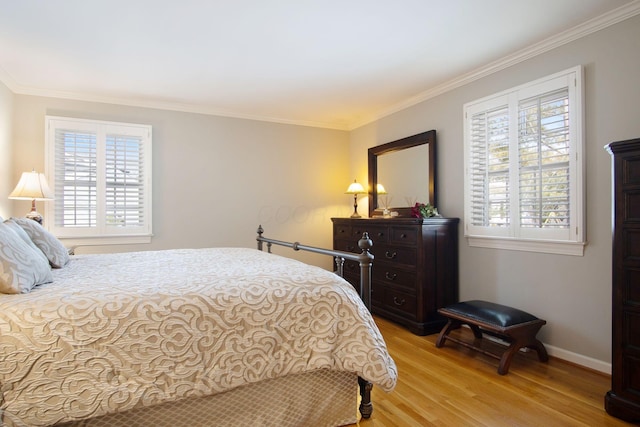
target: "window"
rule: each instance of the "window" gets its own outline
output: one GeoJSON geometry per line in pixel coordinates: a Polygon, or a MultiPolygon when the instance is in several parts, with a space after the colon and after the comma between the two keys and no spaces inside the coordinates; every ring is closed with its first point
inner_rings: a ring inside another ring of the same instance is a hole
{"type": "Polygon", "coordinates": [[[46,116],[46,132],[47,174],[54,187],[55,199],[47,205],[48,226],[52,232],[62,239],[73,239],[72,244],[149,243],[151,234],[151,126],[46,116]]]}
{"type": "Polygon", "coordinates": [[[501,93],[469,103],[464,105],[465,177],[465,233],[471,246],[498,248],[576,255],[582,255],[584,246],[584,224],[582,112],[582,67],[571,69],[501,93]]]}

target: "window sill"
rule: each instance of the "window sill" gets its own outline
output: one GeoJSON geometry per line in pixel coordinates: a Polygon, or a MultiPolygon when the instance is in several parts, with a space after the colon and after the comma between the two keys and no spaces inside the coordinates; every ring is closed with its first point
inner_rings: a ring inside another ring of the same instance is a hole
{"type": "Polygon", "coordinates": [[[58,237],[65,247],[70,248],[71,253],[76,247],[87,246],[120,245],[135,244],[147,244],[151,242],[151,235],[142,235],[138,236],[116,236],[82,237],[74,237],[72,238],[58,237]]]}
{"type": "Polygon", "coordinates": [[[466,236],[469,246],[476,247],[522,251],[577,256],[583,256],[586,242],[549,241],[541,240],[532,240],[505,238],[501,238],[482,236],[466,236]]]}

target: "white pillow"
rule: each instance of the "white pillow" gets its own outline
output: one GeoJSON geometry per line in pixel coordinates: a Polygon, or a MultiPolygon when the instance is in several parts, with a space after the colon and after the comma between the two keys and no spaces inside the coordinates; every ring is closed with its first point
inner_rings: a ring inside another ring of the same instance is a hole
{"type": "Polygon", "coordinates": [[[28,245],[11,227],[4,223],[0,223],[0,293],[10,294],[25,293],[29,292],[34,286],[53,281],[51,270],[47,260],[40,255],[37,250],[28,245]]]}
{"type": "Polygon", "coordinates": [[[52,267],[57,268],[62,268],[70,261],[68,251],[64,246],[54,235],[43,228],[40,224],[33,220],[26,218],[12,218],[10,219],[23,228],[37,247],[41,250],[49,261],[52,267]]]}
{"type": "Polygon", "coordinates": [[[24,229],[14,221],[11,219],[7,219],[9,220],[4,221],[4,224],[14,231],[20,238],[39,254],[42,259],[46,262],[49,263],[48,259],[46,257],[43,252],[39,249],[31,239],[24,229]]]}

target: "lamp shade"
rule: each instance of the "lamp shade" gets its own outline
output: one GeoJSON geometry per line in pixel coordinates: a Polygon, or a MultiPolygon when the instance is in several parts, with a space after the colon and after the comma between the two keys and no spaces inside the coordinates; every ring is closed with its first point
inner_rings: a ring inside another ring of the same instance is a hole
{"type": "Polygon", "coordinates": [[[377,185],[377,194],[379,195],[383,195],[387,194],[387,192],[383,185],[379,183],[377,185]]]}
{"type": "Polygon", "coordinates": [[[9,196],[9,199],[26,200],[54,200],[54,194],[49,187],[44,174],[33,171],[31,172],[23,172],[18,184],[9,196]]]}
{"type": "Polygon", "coordinates": [[[362,185],[354,180],[354,182],[350,184],[345,194],[361,194],[365,193],[365,191],[362,185]]]}

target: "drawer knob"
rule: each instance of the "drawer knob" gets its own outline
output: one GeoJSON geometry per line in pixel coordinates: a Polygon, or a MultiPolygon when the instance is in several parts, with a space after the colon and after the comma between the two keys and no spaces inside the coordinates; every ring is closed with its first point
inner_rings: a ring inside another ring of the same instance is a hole
{"type": "Polygon", "coordinates": [[[386,273],[385,271],[385,278],[388,280],[395,280],[397,276],[397,274],[395,273],[391,273],[387,271],[386,273]]]}
{"type": "Polygon", "coordinates": [[[385,257],[388,259],[395,259],[397,255],[397,252],[393,252],[387,251],[385,253],[385,257]]]}
{"type": "Polygon", "coordinates": [[[407,238],[407,234],[405,233],[403,233],[399,236],[403,239],[407,238]]]}
{"type": "Polygon", "coordinates": [[[404,305],[405,301],[405,299],[404,298],[400,298],[400,299],[394,296],[393,301],[395,305],[400,306],[404,305]]]}
{"type": "Polygon", "coordinates": [[[379,237],[383,237],[384,235],[384,233],[382,232],[378,232],[377,235],[379,237]]]}

